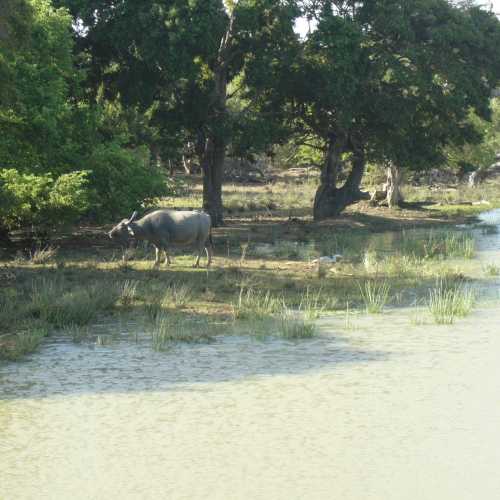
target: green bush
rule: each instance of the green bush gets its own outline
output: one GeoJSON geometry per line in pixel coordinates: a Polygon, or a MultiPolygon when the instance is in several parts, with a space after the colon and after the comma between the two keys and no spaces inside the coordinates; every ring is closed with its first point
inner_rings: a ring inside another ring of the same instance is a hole
{"type": "Polygon", "coordinates": [[[10,230],[21,227],[31,226],[37,231],[44,232],[51,228],[74,222],[79,217],[88,210],[89,204],[88,172],[82,171],[65,174],[55,178],[50,173],[38,175],[25,173],[21,173],[14,169],[0,169],[0,205],[2,209],[0,213],[0,224],[10,230]]]}
{"type": "Polygon", "coordinates": [[[98,146],[90,156],[87,167],[91,172],[90,181],[95,194],[95,211],[91,215],[100,220],[125,216],[142,205],[145,200],[165,195],[167,191],[167,184],[160,171],[148,165],[140,155],[142,148],[135,153],[114,144],[98,146]]]}

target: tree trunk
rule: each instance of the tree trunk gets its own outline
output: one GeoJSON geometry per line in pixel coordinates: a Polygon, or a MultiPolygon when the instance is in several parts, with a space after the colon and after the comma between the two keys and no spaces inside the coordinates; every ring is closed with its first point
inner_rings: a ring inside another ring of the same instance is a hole
{"type": "Polygon", "coordinates": [[[321,220],[332,216],[337,215],[333,208],[335,203],[337,175],[340,162],[341,155],[343,151],[343,144],[336,136],[331,136],[328,141],[327,148],[325,152],[324,163],[320,179],[320,184],[316,192],[314,201],[313,212],[314,220],[321,220]]]}
{"type": "Polygon", "coordinates": [[[215,227],[223,225],[222,183],[224,175],[224,164],[226,152],[226,135],[225,124],[227,111],[226,107],[227,101],[227,72],[233,35],[234,15],[233,9],[227,30],[221,42],[216,63],[214,69],[214,89],[212,99],[212,106],[213,114],[211,118],[212,124],[206,138],[201,164],[203,175],[203,208],[211,217],[213,226],[215,227]]]}
{"type": "Polygon", "coordinates": [[[344,150],[344,143],[331,137],[325,156],[325,162],[321,176],[320,185],[317,190],[314,202],[313,215],[315,220],[320,220],[338,215],[349,205],[363,199],[369,199],[369,194],[360,191],[360,185],[365,169],[365,165],[364,148],[361,146],[353,148],[353,164],[352,169],[342,188],[336,188],[337,174],[340,166],[341,156],[344,150]]]}
{"type": "Polygon", "coordinates": [[[401,185],[401,172],[399,168],[393,164],[391,162],[386,171],[387,175],[387,180],[386,185],[387,189],[387,201],[389,208],[392,208],[400,205],[403,199],[400,189],[401,185]]]}
{"type": "Polygon", "coordinates": [[[9,247],[13,245],[11,238],[10,240],[9,232],[6,227],[4,227],[1,223],[0,226],[0,246],[4,246],[9,247]]]}
{"type": "Polygon", "coordinates": [[[203,180],[203,209],[210,215],[213,227],[223,226],[222,182],[224,174],[225,141],[220,141],[215,138],[208,138],[202,162],[203,180]]]}

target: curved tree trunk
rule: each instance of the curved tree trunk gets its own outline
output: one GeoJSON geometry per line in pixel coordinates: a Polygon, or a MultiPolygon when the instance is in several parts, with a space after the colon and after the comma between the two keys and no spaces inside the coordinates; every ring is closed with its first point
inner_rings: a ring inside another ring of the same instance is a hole
{"type": "Polygon", "coordinates": [[[387,189],[387,201],[389,208],[392,208],[398,206],[402,203],[403,199],[400,188],[401,186],[402,177],[400,169],[392,163],[387,167],[387,180],[386,185],[387,189]]]}
{"type": "Polygon", "coordinates": [[[332,137],[329,142],[327,150],[325,154],[325,162],[321,176],[320,185],[316,193],[314,202],[313,215],[315,220],[320,220],[338,215],[348,206],[362,199],[369,199],[369,195],[360,191],[360,186],[365,168],[364,148],[361,146],[353,148],[353,166],[344,184],[341,188],[337,188],[336,184],[337,180],[337,174],[340,168],[341,156],[344,150],[344,143],[332,137]]]}

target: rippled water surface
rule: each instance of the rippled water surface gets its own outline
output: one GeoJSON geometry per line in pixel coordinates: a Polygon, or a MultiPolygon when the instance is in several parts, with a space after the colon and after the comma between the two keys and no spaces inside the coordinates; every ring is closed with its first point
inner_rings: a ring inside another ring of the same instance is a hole
{"type": "MultiPolygon", "coordinates": [[[[376,317],[362,315],[353,319],[351,330],[344,329],[344,317],[320,319],[321,336],[309,341],[254,340],[246,337],[221,337],[206,345],[183,345],[164,353],[152,352],[149,343],[118,341],[109,346],[78,345],[55,339],[27,361],[0,365],[0,499],[298,499],[387,500],[500,499],[500,313],[497,302],[493,302],[452,326],[411,325],[409,311],[395,311],[376,317]]],[[[496,234],[479,235],[479,263],[500,258],[500,237],[496,234]]],[[[500,224],[498,214],[487,221],[491,224],[500,224]]]]}

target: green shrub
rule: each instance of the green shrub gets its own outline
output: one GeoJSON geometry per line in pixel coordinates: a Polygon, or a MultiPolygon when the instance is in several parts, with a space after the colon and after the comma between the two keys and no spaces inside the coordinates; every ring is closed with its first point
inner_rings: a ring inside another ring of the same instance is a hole
{"type": "Polygon", "coordinates": [[[150,166],[139,156],[140,150],[136,154],[123,148],[116,144],[98,146],[89,158],[87,166],[91,172],[90,177],[91,186],[94,191],[94,204],[96,208],[92,215],[98,219],[103,219],[123,216],[132,212],[142,205],[144,201],[167,194],[168,189],[166,181],[159,170],[150,166]]]}
{"type": "Polygon", "coordinates": [[[0,217],[0,224],[9,229],[30,226],[42,232],[52,228],[73,222],[87,210],[89,206],[88,172],[82,171],[64,174],[55,179],[50,173],[41,175],[21,173],[14,169],[0,169],[0,203],[2,210],[0,217]]]}

